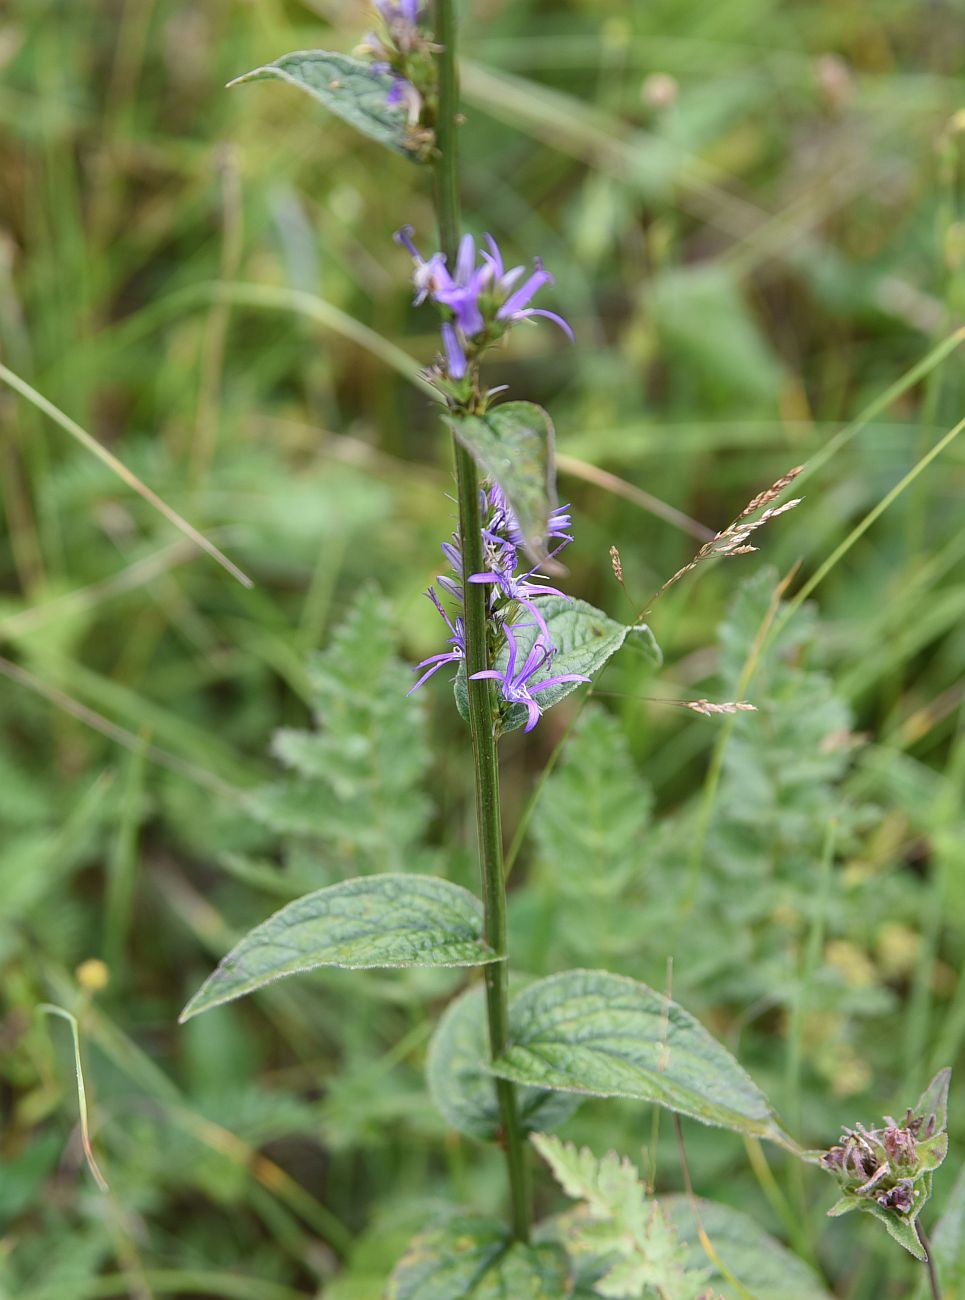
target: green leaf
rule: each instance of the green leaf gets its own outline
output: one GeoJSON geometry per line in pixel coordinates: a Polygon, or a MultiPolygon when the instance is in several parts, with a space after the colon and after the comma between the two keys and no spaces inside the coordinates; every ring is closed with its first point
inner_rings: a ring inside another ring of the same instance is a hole
{"type": "Polygon", "coordinates": [[[705,1294],[706,1271],[700,1258],[693,1269],[674,1229],[656,1202],[648,1195],[632,1162],[611,1152],[598,1160],[588,1148],[579,1149],[548,1135],[536,1135],[531,1139],[567,1195],[584,1203],[579,1210],[556,1221],[556,1229],[572,1257],[597,1257],[602,1267],[595,1271],[592,1294],[629,1300],[653,1292],[669,1300],[693,1300],[705,1294]]]}
{"type": "Polygon", "coordinates": [[[924,1141],[932,1134],[938,1134],[947,1128],[947,1113],[948,1097],[951,1075],[951,1067],[946,1067],[936,1074],[917,1102],[912,1113],[914,1118],[922,1119],[921,1137],[924,1141]]]}
{"type": "Polygon", "coordinates": [[[456,1217],[418,1236],[397,1266],[389,1285],[387,1300],[562,1300],[570,1291],[569,1267],[564,1251],[552,1242],[531,1246],[512,1241],[503,1224],[482,1218],[456,1217]]]}
{"type": "Polygon", "coordinates": [[[287,905],[253,930],[226,956],[181,1014],[181,1021],[249,993],[287,975],[326,966],[350,969],[476,966],[500,959],[483,941],[483,914],[480,902],[464,888],[438,878],[411,874],[387,874],[353,879],[313,892],[287,905]]]}
{"type": "MultiPolygon", "coordinates": [[[[697,1198],[695,1202],[701,1223],[723,1267],[757,1300],[829,1300],[829,1294],[816,1273],[797,1256],[760,1228],[753,1218],[733,1208],[697,1198]]],[[[709,1286],[712,1294],[727,1300],[743,1300],[743,1296],[712,1261],[708,1261],[700,1242],[693,1204],[684,1194],[660,1198],[660,1206],[676,1230],[679,1238],[689,1249],[691,1264],[701,1262],[710,1265],[709,1286]]]]}
{"type": "Polygon", "coordinates": [[[738,277],[731,270],[716,263],[704,262],[668,268],[653,278],[649,287],[648,301],[665,356],[670,363],[671,379],[702,402],[718,409],[739,409],[741,403],[758,409],[776,404],[781,381],[782,366],[745,301],[738,277]]]}
{"type": "Polygon", "coordinates": [[[444,416],[445,421],[459,441],[475,459],[484,473],[499,484],[516,516],[528,548],[536,559],[546,556],[546,534],[549,517],[556,504],[554,452],[554,429],[549,415],[541,406],[525,401],[512,401],[492,408],[481,416],[444,416]]]}
{"type": "MultiPolygon", "coordinates": [[[[881,1207],[874,1200],[866,1199],[857,1202],[857,1209],[870,1214],[882,1223],[891,1237],[918,1260],[925,1261],[927,1257],[917,1235],[914,1219],[902,1217],[894,1211],[881,1207]]],[[[930,1180],[930,1174],[924,1177],[930,1180]]]]}
{"type": "MultiPolygon", "coordinates": [[[[530,687],[554,676],[574,673],[592,677],[630,637],[649,654],[659,654],[649,629],[645,625],[631,626],[620,624],[584,601],[547,595],[533,602],[540,610],[557,653],[530,681],[530,687]]],[[[548,688],[536,697],[544,710],[556,704],[577,688],[581,683],[568,682],[548,688]]],[[[526,707],[513,704],[502,718],[502,731],[510,731],[524,725],[527,719],[526,707]]],[[[535,640],[538,628],[523,626],[516,634],[519,662],[524,661],[535,640]]],[[[454,685],[457,706],[462,717],[468,720],[468,701],[465,674],[461,666],[454,685]]],[[[504,671],[508,662],[508,647],[504,644],[495,661],[495,669],[504,671]]]]}
{"type": "MultiPolygon", "coordinates": [[[[602,903],[619,895],[634,880],[639,880],[645,870],[649,845],[646,838],[652,795],[635,770],[625,732],[619,721],[591,702],[583,709],[576,727],[571,731],[563,759],[545,784],[532,825],[541,860],[548,865],[552,891],[568,895],[575,901],[575,930],[586,926],[586,904],[590,898],[600,903],[600,931],[610,925],[609,911],[602,903]]],[[[628,950],[636,940],[632,935],[626,936],[628,950]]],[[[590,927],[590,935],[598,941],[597,927],[590,927]]]]}
{"type": "MultiPolygon", "coordinates": [[[[500,1131],[500,1118],[492,1074],[487,1067],[489,1043],[485,1011],[485,989],[480,985],[466,991],[451,1003],[439,1021],[429,1048],[426,1068],[429,1091],[437,1108],[453,1129],[478,1139],[493,1140],[500,1131]]],[[[516,1097],[522,1124],[526,1130],[548,1130],[560,1124],[576,1110],[581,1100],[577,1095],[540,1088],[521,1088],[516,1097]]]]}
{"type": "Polygon", "coordinates": [[[686,1010],[642,983],[603,971],[573,970],[536,982],[510,1004],[510,1047],[493,1065],[494,1073],[518,1083],[603,1096],[619,1096],[657,1103],[706,1123],[755,1136],[784,1140],[765,1097],[733,1057],[686,1010]]]}
{"type": "Polygon", "coordinates": [[[246,806],[270,831],[285,835],[289,873],[297,877],[294,894],[331,883],[344,876],[389,871],[426,870],[423,845],[433,809],[424,792],[431,762],[425,731],[425,702],[405,695],[413,680],[411,667],[396,656],[397,622],[392,606],[373,589],[364,587],[334,632],[326,649],[308,660],[309,701],[316,726],[310,730],[282,729],[273,737],[273,751],[288,771],[250,794],[246,806]],[[300,870],[292,872],[291,856],[298,851],[300,870]]]}
{"type": "Polygon", "coordinates": [[[300,88],[329,110],[370,138],[406,156],[414,156],[409,144],[404,109],[387,105],[386,98],[394,80],[390,75],[376,71],[371,64],[339,53],[319,50],[290,52],[269,64],[255,69],[231,81],[229,87],[263,79],[278,79],[300,88]]]}

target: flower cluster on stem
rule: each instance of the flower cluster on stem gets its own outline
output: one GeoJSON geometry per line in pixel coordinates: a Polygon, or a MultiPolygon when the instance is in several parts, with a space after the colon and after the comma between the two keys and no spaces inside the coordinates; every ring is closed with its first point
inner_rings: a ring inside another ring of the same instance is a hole
{"type": "Polygon", "coordinates": [[[528,277],[523,264],[506,269],[500,249],[491,235],[484,235],[485,247],[478,250],[474,238],[467,233],[460,241],[454,267],[450,267],[444,253],[437,252],[424,259],[413,241],[414,229],[404,225],[394,237],[409,253],[414,261],[413,279],[417,306],[429,299],[441,313],[442,352],[432,372],[433,379],[454,403],[465,404],[478,394],[478,364],[483,352],[519,322],[542,316],[554,322],[572,342],[574,333],[565,318],[554,312],[530,305],[539,289],[554,282],[538,257],[528,277]]]}
{"type": "Polygon", "coordinates": [[[367,33],[360,47],[361,52],[369,56],[374,70],[392,78],[384,100],[388,106],[405,112],[409,148],[419,157],[426,160],[431,154],[435,144],[434,124],[437,105],[437,76],[434,58],[436,47],[426,26],[428,14],[422,0],[375,0],[375,7],[381,21],[379,30],[367,33]]]}
{"type": "MultiPolygon", "coordinates": [[[[539,597],[552,596],[567,598],[523,560],[523,536],[517,520],[499,484],[492,483],[480,491],[479,526],[487,569],[465,576],[459,533],[441,547],[452,572],[437,578],[438,585],[460,609],[463,602],[463,582],[488,587],[486,608],[492,664],[497,662],[505,650],[503,666],[472,673],[469,680],[493,679],[497,684],[505,707],[520,705],[527,710],[526,732],[534,729],[542,713],[538,695],[557,684],[589,681],[584,675],[568,673],[554,675],[548,670],[557,651],[539,604],[539,597]],[[525,629],[536,631],[528,650],[521,650],[518,634],[525,629]]],[[[415,669],[422,674],[411,690],[416,689],[437,671],[450,663],[459,668],[466,660],[465,626],[461,613],[451,619],[433,586],[426,593],[450,630],[449,650],[428,657],[415,669]]],[[[548,558],[555,557],[571,540],[568,506],[554,510],[547,526],[547,538],[557,543],[548,558]]]]}

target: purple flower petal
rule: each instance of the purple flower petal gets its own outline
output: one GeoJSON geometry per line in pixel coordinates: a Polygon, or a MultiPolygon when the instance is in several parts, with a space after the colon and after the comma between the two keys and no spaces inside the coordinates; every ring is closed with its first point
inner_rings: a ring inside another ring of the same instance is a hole
{"type": "Polygon", "coordinates": [[[535,259],[536,269],[518,290],[514,293],[502,304],[497,313],[497,318],[502,319],[512,318],[527,305],[538,290],[546,283],[552,283],[552,276],[544,270],[542,264],[539,259],[535,259]]]}
{"type": "Polygon", "coordinates": [[[447,322],[442,325],[442,335],[446,356],[448,373],[452,379],[460,379],[465,376],[467,368],[466,358],[460,343],[455,329],[451,323],[447,322]]]}
{"type": "Polygon", "coordinates": [[[576,682],[587,683],[591,681],[589,677],[577,674],[564,674],[545,679],[528,689],[532,695],[551,687],[570,682],[576,682]]]}
{"type": "Polygon", "coordinates": [[[456,266],[456,280],[458,284],[467,285],[472,277],[475,265],[475,244],[473,238],[469,233],[461,238],[458,250],[456,266]]]}
{"type": "Polygon", "coordinates": [[[486,233],[484,237],[489,249],[488,254],[484,253],[481,255],[488,259],[493,269],[496,278],[500,280],[503,275],[503,263],[501,253],[495,240],[490,234],[486,233]]]}
{"type": "Polygon", "coordinates": [[[414,227],[409,224],[405,224],[393,234],[393,240],[405,248],[415,260],[421,263],[423,260],[414,243],[412,237],[415,232],[414,227]]]}
{"type": "Polygon", "coordinates": [[[573,330],[565,319],[556,313],[544,309],[530,308],[514,313],[514,319],[522,319],[539,316],[549,319],[559,326],[571,341],[575,343],[575,336],[573,330]]]}
{"type": "Polygon", "coordinates": [[[420,687],[437,671],[449,662],[458,662],[462,660],[462,655],[455,652],[433,656],[419,664],[415,671],[429,663],[433,660],[437,660],[417,681],[405,694],[410,695],[420,687]]]}

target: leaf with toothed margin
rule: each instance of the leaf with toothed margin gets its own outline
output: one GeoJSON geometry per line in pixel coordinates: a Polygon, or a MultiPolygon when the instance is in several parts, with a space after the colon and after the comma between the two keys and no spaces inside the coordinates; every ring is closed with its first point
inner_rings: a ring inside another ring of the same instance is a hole
{"type": "Polygon", "coordinates": [[[514,1241],[503,1223],[479,1217],[456,1216],[418,1235],[395,1268],[386,1295],[388,1300],[561,1300],[571,1291],[569,1263],[563,1249],[554,1243],[528,1244],[514,1241]]]}
{"type": "Polygon", "coordinates": [[[685,1009],[642,983],[604,971],[574,970],[537,981],[512,1000],[509,1013],[510,1033],[508,1048],[491,1065],[494,1073],[515,1083],[602,1096],[617,1096],[653,1102],[702,1122],[788,1145],[765,1096],[731,1054],[685,1009]]]}
{"type": "Polygon", "coordinates": [[[228,954],[181,1013],[181,1021],[252,992],[280,978],[324,966],[351,969],[478,966],[501,959],[483,940],[483,909],[477,898],[461,887],[436,877],[401,873],[354,878],[310,893],[286,905],[242,939],[228,954]]]}
{"type": "MultiPolygon", "coordinates": [[[[660,651],[648,625],[621,625],[585,601],[545,595],[532,601],[545,621],[552,642],[558,651],[530,680],[531,687],[549,678],[569,674],[578,674],[592,678],[625,643],[637,645],[654,664],[661,661],[660,651]]],[[[517,665],[523,663],[539,632],[527,610],[522,610],[519,616],[521,622],[531,626],[521,626],[515,634],[518,647],[517,665]]],[[[537,693],[535,697],[544,711],[556,704],[580,686],[580,682],[566,682],[537,693]]],[[[460,663],[454,683],[455,698],[459,714],[468,721],[468,697],[464,663],[460,663]]],[[[526,706],[511,705],[501,719],[501,731],[510,731],[525,725],[527,718],[526,706]]],[[[505,644],[497,656],[494,668],[504,672],[508,662],[508,648],[505,644]]]]}
{"type": "Polygon", "coordinates": [[[541,407],[528,401],[512,401],[493,407],[482,415],[448,415],[443,417],[455,436],[478,463],[484,474],[498,483],[516,516],[528,550],[536,562],[546,556],[546,533],[550,515],[556,505],[554,430],[549,414],[541,407]]]}
{"type": "Polygon", "coordinates": [[[269,64],[255,69],[231,81],[229,87],[264,79],[277,79],[297,87],[366,136],[407,157],[414,158],[415,154],[409,145],[405,110],[387,103],[387,96],[393,84],[392,76],[375,70],[372,64],[339,53],[320,50],[290,52],[269,64]]]}

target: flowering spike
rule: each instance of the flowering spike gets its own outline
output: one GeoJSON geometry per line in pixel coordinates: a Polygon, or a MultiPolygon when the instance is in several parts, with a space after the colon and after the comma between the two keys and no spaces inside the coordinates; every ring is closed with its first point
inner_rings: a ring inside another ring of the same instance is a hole
{"type": "MultiPolygon", "coordinates": [[[[444,319],[442,330],[446,367],[439,377],[461,380],[485,349],[516,323],[539,315],[554,322],[573,341],[573,332],[567,321],[556,313],[529,305],[540,288],[554,282],[539,258],[534,259],[534,270],[518,288],[513,289],[525,270],[521,265],[505,270],[503,257],[496,241],[489,233],[484,236],[486,247],[478,250],[471,234],[461,236],[454,269],[450,271],[441,252],[425,260],[413,242],[411,227],[403,227],[394,237],[408,251],[415,264],[413,275],[417,305],[429,298],[441,309],[444,319]]],[[[408,105],[410,118],[416,124],[422,112],[422,99],[415,87],[406,82],[389,90],[394,102],[408,105]]]]}

